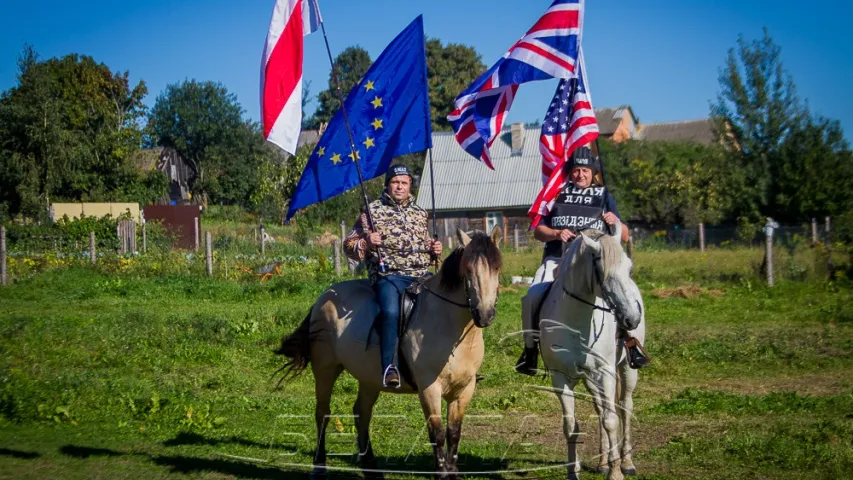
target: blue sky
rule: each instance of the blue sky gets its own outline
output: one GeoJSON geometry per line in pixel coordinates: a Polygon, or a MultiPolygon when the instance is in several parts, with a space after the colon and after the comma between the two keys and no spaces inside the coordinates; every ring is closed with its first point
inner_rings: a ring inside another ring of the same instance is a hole
{"type": "MultiPolygon", "coordinates": [[[[853,42],[845,32],[853,15],[853,2],[846,0],[778,1],[706,0],[588,0],[584,39],[590,89],[595,107],[631,105],[642,123],[705,118],[718,89],[718,70],[740,33],[750,39],[759,38],[765,25],[783,50],[783,62],[794,78],[801,98],[806,99],[814,112],[841,121],[848,139],[853,138],[853,101],[849,90],[853,82],[853,42]]],[[[188,79],[220,81],[235,94],[250,118],[259,119],[258,94],[260,57],[273,4],[273,0],[205,0],[121,2],[113,0],[45,1],[0,0],[0,91],[15,86],[16,60],[25,42],[33,45],[43,58],[75,52],[90,55],[115,70],[129,70],[132,80],[145,80],[150,92],[145,102],[150,106],[166,85],[188,79]]],[[[474,46],[489,66],[542,14],[550,0],[433,0],[427,1],[375,0],[371,1],[319,0],[334,54],[355,43],[365,47],[373,58],[418,14],[423,14],[427,36],[474,46]]],[[[556,83],[552,81],[521,86],[508,121],[532,121],[543,117],[556,83]]],[[[313,95],[326,87],[329,67],[321,34],[307,37],[305,79],[310,81],[313,95]]]]}

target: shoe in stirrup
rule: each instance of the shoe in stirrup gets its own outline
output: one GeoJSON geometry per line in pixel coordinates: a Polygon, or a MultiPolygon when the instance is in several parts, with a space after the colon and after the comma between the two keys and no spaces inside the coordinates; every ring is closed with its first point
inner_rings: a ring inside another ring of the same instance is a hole
{"type": "Polygon", "coordinates": [[[515,366],[515,371],[518,373],[530,376],[535,376],[537,373],[538,358],[539,354],[538,349],[535,345],[534,347],[525,347],[520,357],[515,366]]]}
{"type": "Polygon", "coordinates": [[[626,341],[626,345],[628,352],[628,361],[630,368],[637,369],[647,366],[650,361],[650,357],[638,340],[632,338],[626,341]]]}
{"type": "Polygon", "coordinates": [[[400,388],[401,385],[399,373],[397,369],[394,365],[389,365],[385,370],[383,377],[383,388],[400,388]]]}

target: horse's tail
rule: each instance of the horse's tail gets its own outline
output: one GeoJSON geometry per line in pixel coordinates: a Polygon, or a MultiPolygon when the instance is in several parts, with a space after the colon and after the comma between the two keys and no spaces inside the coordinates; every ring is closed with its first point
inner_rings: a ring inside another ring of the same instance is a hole
{"type": "Polygon", "coordinates": [[[307,368],[310,362],[310,348],[311,342],[310,327],[312,311],[310,309],[305,318],[296,330],[282,339],[281,346],[272,353],[282,355],[290,359],[278,370],[274,373],[284,372],[278,383],[278,387],[282,383],[299,375],[307,368]]]}

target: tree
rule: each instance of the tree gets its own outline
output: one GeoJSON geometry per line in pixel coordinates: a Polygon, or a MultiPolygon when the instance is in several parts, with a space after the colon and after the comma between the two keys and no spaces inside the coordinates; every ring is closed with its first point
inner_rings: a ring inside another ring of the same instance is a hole
{"type": "Polygon", "coordinates": [[[763,39],[747,42],[741,35],[738,39],[738,48],[729,50],[725,66],[720,70],[719,81],[721,89],[711,111],[712,117],[717,119],[717,134],[720,141],[729,147],[733,167],[742,172],[750,188],[743,193],[738,210],[739,216],[758,217],[762,211],[767,215],[772,195],[771,191],[774,175],[782,163],[781,148],[790,131],[804,119],[805,112],[798,99],[792,77],[785,71],[781,59],[781,48],[775,44],[765,27],[763,39]]]}
{"type": "Polygon", "coordinates": [[[805,220],[811,216],[848,209],[850,193],[851,153],[838,123],[814,117],[798,99],[793,79],[784,69],[781,59],[781,48],[775,44],[765,27],[763,39],[748,42],[739,36],[737,52],[731,49],[719,77],[721,90],[711,110],[712,116],[717,119],[717,133],[719,141],[728,147],[729,154],[727,160],[743,177],[742,190],[729,194],[736,199],[734,209],[737,216],[759,221],[762,215],[785,221],[805,220]],[[834,172],[830,175],[820,175],[825,172],[834,172]]]}
{"type": "Polygon", "coordinates": [[[437,131],[450,130],[450,124],[446,118],[449,113],[455,109],[455,97],[466,88],[487,68],[474,48],[465,45],[450,43],[443,47],[440,39],[427,39],[426,46],[429,91],[433,129],[437,131]]]}
{"type": "Polygon", "coordinates": [[[0,202],[10,214],[37,215],[46,211],[46,206],[54,200],[135,200],[127,197],[144,190],[136,181],[157,189],[157,180],[143,178],[134,167],[131,157],[139,149],[142,131],[139,123],[145,111],[142,101],[147,92],[144,81],[131,86],[128,72],[115,73],[102,63],[98,63],[91,57],[74,54],[42,61],[31,47],[26,46],[18,62],[17,85],[0,95],[0,158],[5,159],[0,169],[0,202]]]}
{"type": "Polygon", "coordinates": [[[329,74],[328,89],[320,92],[318,96],[318,107],[312,118],[314,127],[319,126],[320,123],[329,122],[341,106],[333,74],[336,73],[344,98],[354,86],[358,85],[372,63],[371,59],[367,51],[360,46],[356,45],[347,48],[336,57],[334,61],[335,70],[329,74]]]}
{"type": "Polygon", "coordinates": [[[243,110],[235,96],[219,83],[190,81],[169,85],[158,97],[150,114],[147,128],[148,144],[174,148],[191,167],[196,175],[190,187],[193,194],[211,202],[249,206],[251,193],[258,184],[258,169],[264,158],[264,141],[258,125],[242,120],[243,110]]]}

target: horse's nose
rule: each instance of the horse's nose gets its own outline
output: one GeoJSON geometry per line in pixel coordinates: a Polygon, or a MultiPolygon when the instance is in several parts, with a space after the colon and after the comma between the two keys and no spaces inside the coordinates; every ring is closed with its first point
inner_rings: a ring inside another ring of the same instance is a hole
{"type": "Polygon", "coordinates": [[[478,325],[482,328],[488,327],[493,321],[495,316],[496,311],[494,307],[493,307],[480,314],[479,309],[477,313],[478,319],[478,325]]]}

